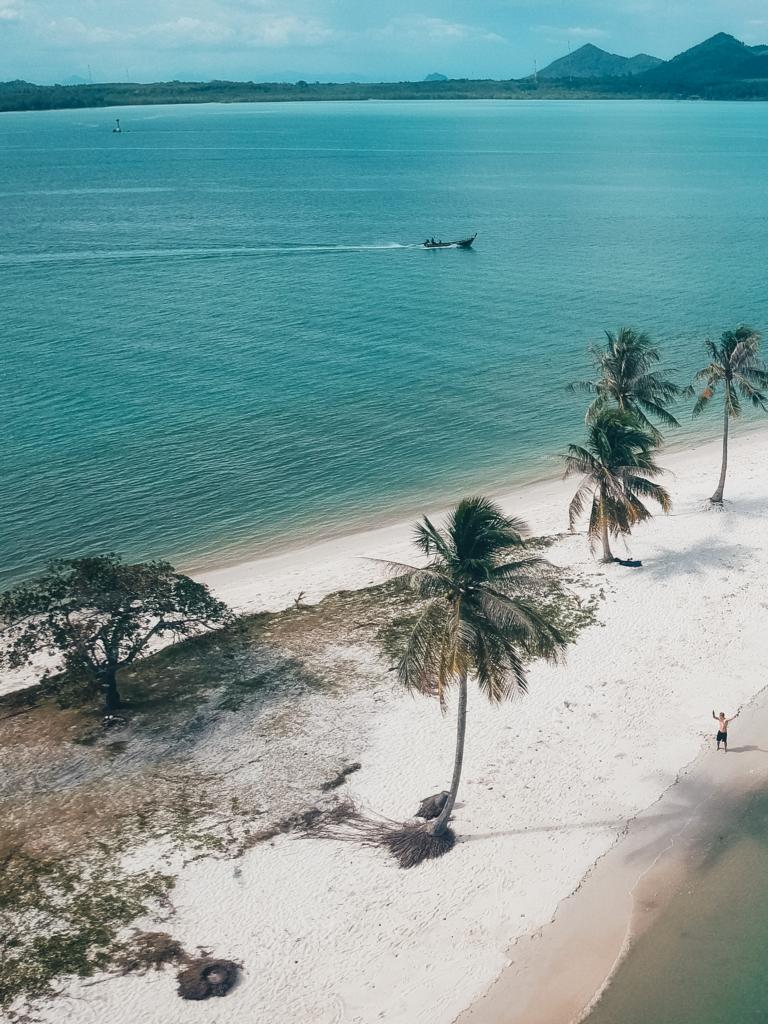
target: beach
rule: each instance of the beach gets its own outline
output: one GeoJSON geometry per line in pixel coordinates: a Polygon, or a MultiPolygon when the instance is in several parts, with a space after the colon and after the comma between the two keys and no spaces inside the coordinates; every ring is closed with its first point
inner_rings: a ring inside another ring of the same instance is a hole
{"type": "MultiPolygon", "coordinates": [[[[566,510],[576,482],[544,481],[500,497],[506,511],[527,519],[534,535],[558,536],[545,555],[562,569],[569,586],[596,609],[595,622],[583,629],[563,666],[531,665],[527,697],[494,709],[471,690],[464,775],[453,822],[460,842],[449,855],[410,871],[400,870],[382,851],[321,838],[280,835],[247,850],[237,859],[182,860],[152,842],[130,853],[130,865],[169,865],[177,876],[167,928],[187,947],[204,946],[244,964],[242,981],[224,1000],[203,1004],[179,1003],[172,971],[68,984],[60,997],[42,1007],[41,1020],[93,1024],[106,1020],[163,1024],[171,1020],[223,1024],[232,1020],[349,1024],[471,1021],[475,1024],[512,1024],[514,995],[499,1002],[492,989],[513,967],[525,942],[532,951],[589,872],[624,836],[631,821],[655,805],[703,750],[714,759],[711,710],[744,708],[765,686],[768,657],[764,641],[768,612],[763,581],[768,564],[766,430],[734,431],[724,512],[706,507],[719,470],[719,442],[661,453],[674,510],[635,531],[628,554],[643,561],[641,570],[601,564],[592,557],[583,533],[568,535],[566,510]]],[[[327,644],[314,655],[339,681],[336,689],[297,707],[258,765],[232,746],[209,747],[208,758],[239,767],[244,781],[311,801],[325,744],[340,762],[361,764],[338,793],[371,813],[406,821],[422,797],[446,787],[454,746],[453,706],[443,718],[435,702],[401,693],[379,652],[362,642],[327,644]]],[[[241,612],[287,608],[302,591],[307,605],[339,590],[359,589],[384,579],[383,560],[411,560],[411,523],[406,523],[207,573],[200,578],[241,612]]],[[[625,941],[631,898],[606,917],[603,953],[595,962],[579,1013],[601,987],[625,941]]],[[[713,785],[740,785],[750,760],[722,757],[707,766],[713,785]]],[[[573,963],[589,955],[576,926],[566,946],[573,963]]],[[[751,713],[747,709],[732,727],[734,744],[751,713]]],[[[603,926],[585,913],[582,927],[592,935],[603,926]]],[[[575,1018],[570,1004],[561,1024],[575,1018]]]]}

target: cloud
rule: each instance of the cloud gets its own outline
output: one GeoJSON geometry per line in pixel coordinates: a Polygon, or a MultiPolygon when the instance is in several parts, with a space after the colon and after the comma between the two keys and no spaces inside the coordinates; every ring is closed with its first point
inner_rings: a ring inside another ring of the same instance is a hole
{"type": "Polygon", "coordinates": [[[480,41],[487,42],[505,42],[504,37],[480,27],[458,22],[449,22],[439,17],[414,16],[394,17],[378,34],[391,38],[415,41],[442,42],[480,41]]]}
{"type": "Polygon", "coordinates": [[[308,47],[319,46],[334,39],[335,33],[318,19],[290,15],[254,14],[245,14],[218,21],[181,17],[172,21],[154,24],[137,33],[136,37],[155,45],[173,47],[195,46],[200,47],[227,47],[231,44],[239,48],[267,48],[308,47]]]}
{"type": "Polygon", "coordinates": [[[132,34],[99,26],[90,26],[73,17],[64,17],[47,21],[44,26],[46,34],[62,46],[68,46],[74,43],[101,44],[113,43],[117,41],[124,41],[132,38],[132,34]]]}
{"type": "Polygon", "coordinates": [[[320,20],[293,15],[263,15],[252,19],[244,27],[246,38],[254,45],[269,47],[308,46],[317,46],[329,42],[337,34],[320,20]]]}
{"type": "Polygon", "coordinates": [[[0,0],[0,21],[10,22],[13,21],[21,21],[23,16],[21,5],[15,0],[0,0]]]}
{"type": "Polygon", "coordinates": [[[596,26],[579,26],[565,27],[546,25],[538,25],[534,27],[534,31],[559,39],[576,39],[585,40],[602,39],[606,38],[611,34],[607,31],[596,26]]]}
{"type": "MultiPolygon", "coordinates": [[[[214,6],[209,10],[213,17],[203,18],[184,16],[142,25],[130,24],[120,30],[86,23],[75,17],[63,17],[47,21],[38,26],[43,34],[53,39],[58,46],[111,44],[117,41],[135,43],[142,47],[158,50],[190,49],[198,52],[207,49],[230,50],[300,48],[320,46],[333,40],[337,34],[318,18],[214,6]]],[[[16,0],[0,0],[0,18],[6,9],[12,10],[16,0]]]]}
{"type": "Polygon", "coordinates": [[[189,44],[219,45],[233,38],[235,32],[228,26],[211,21],[187,17],[180,17],[172,21],[157,23],[149,26],[138,34],[152,42],[169,45],[176,45],[183,46],[189,44]]]}

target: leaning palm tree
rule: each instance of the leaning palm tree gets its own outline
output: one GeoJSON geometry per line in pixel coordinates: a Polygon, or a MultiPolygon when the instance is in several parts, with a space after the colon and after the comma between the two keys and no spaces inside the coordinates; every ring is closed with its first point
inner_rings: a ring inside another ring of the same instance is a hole
{"type": "Polygon", "coordinates": [[[706,383],[693,408],[693,415],[697,416],[706,408],[721,383],[723,387],[724,407],[723,440],[720,478],[716,489],[709,500],[713,505],[722,505],[727,470],[729,430],[730,419],[741,416],[741,396],[757,408],[767,411],[768,396],[761,389],[768,388],[768,371],[759,356],[760,333],[747,326],[740,326],[734,330],[723,332],[719,344],[707,339],[706,348],[713,360],[696,374],[694,380],[706,383]]]}
{"type": "Polygon", "coordinates": [[[677,427],[681,424],[666,407],[677,398],[687,393],[686,389],[665,378],[654,366],[660,362],[660,353],[647,334],[628,327],[622,327],[615,333],[606,331],[607,343],[605,347],[591,346],[589,350],[597,375],[595,380],[578,382],[567,386],[570,391],[584,391],[596,395],[587,411],[586,419],[588,423],[601,411],[612,406],[634,413],[647,430],[655,436],[661,436],[649,417],[654,417],[667,427],[677,427]]]}
{"type": "Polygon", "coordinates": [[[657,503],[666,514],[671,509],[671,500],[667,491],[652,480],[663,472],[653,458],[659,443],[634,413],[608,408],[597,413],[589,424],[586,446],[569,445],[566,460],[565,478],[580,474],[583,478],[569,506],[570,528],[574,529],[589,503],[588,535],[593,549],[598,542],[602,544],[604,564],[615,560],[610,547],[610,536],[630,535],[633,526],[651,518],[651,513],[642,500],[649,499],[657,503]]]}
{"type": "Polygon", "coordinates": [[[450,789],[438,816],[423,825],[405,825],[388,831],[383,840],[404,867],[447,853],[456,839],[449,825],[462,774],[469,678],[474,676],[482,694],[494,705],[526,691],[525,656],[542,656],[553,661],[562,654],[566,641],[557,627],[543,616],[524,596],[526,578],[542,560],[522,555],[526,525],[518,519],[505,516],[497,504],[482,496],[463,499],[449,514],[442,530],[425,517],[416,529],[415,545],[428,560],[424,567],[392,564],[394,574],[406,577],[419,596],[429,600],[416,623],[397,666],[400,680],[410,691],[437,698],[444,711],[449,690],[458,688],[458,710],[455,758],[450,789]]]}

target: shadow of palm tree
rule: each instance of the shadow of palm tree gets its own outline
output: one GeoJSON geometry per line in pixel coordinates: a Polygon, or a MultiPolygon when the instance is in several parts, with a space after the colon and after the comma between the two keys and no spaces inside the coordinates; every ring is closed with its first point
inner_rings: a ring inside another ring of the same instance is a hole
{"type": "Polygon", "coordinates": [[[721,543],[717,541],[708,540],[695,543],[684,550],[674,549],[667,549],[660,551],[651,559],[644,559],[644,574],[652,576],[659,580],[663,580],[682,575],[697,575],[723,569],[737,569],[742,567],[750,560],[750,554],[747,548],[736,545],[721,543]]]}
{"type": "MultiPolygon", "coordinates": [[[[541,825],[483,833],[478,833],[457,837],[457,842],[462,843],[501,837],[532,835],[552,833],[557,834],[562,834],[585,830],[607,828],[623,828],[626,824],[626,818],[618,817],[559,824],[541,825]]],[[[655,825],[665,821],[679,820],[689,808],[681,804],[681,808],[669,812],[649,816],[643,820],[655,825]]]]}

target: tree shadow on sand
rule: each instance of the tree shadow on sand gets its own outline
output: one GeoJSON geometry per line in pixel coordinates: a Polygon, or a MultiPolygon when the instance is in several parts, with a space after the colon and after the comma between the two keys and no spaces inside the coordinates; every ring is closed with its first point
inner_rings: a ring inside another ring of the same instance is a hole
{"type": "MultiPolygon", "coordinates": [[[[625,835],[631,837],[631,845],[625,857],[626,864],[641,860],[651,854],[655,855],[671,847],[692,823],[700,824],[706,814],[709,827],[705,830],[709,839],[728,832],[735,819],[734,809],[727,805],[725,813],[718,812],[722,805],[722,791],[708,780],[694,782],[687,778],[683,792],[667,810],[656,813],[642,813],[630,819],[599,819],[556,825],[544,825],[463,836],[457,840],[460,844],[495,838],[553,833],[563,835],[584,830],[605,828],[615,830],[619,842],[625,841],[625,835]]],[[[711,855],[706,841],[702,841],[701,850],[706,857],[711,855]]],[[[763,749],[752,747],[735,748],[744,752],[763,749]]],[[[672,798],[668,795],[665,799],[669,804],[672,798]]]]}
{"type": "MultiPolygon", "coordinates": [[[[618,817],[559,824],[543,825],[534,826],[465,835],[458,837],[457,843],[466,843],[489,839],[506,837],[547,834],[562,834],[595,829],[610,829],[621,830],[626,827],[626,818],[618,817]]],[[[683,816],[685,809],[681,804],[681,809],[650,816],[647,820],[651,823],[657,824],[663,821],[677,821],[683,816]]]]}
{"type": "Polygon", "coordinates": [[[743,568],[751,559],[751,553],[746,547],[709,540],[696,543],[683,550],[675,549],[666,549],[658,552],[652,559],[644,560],[643,571],[646,576],[650,575],[661,582],[680,576],[693,576],[721,570],[733,570],[743,568]]]}

